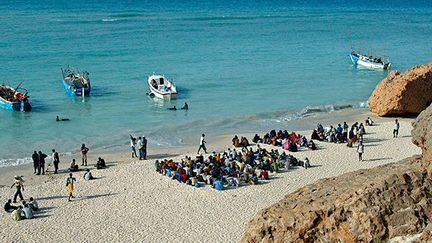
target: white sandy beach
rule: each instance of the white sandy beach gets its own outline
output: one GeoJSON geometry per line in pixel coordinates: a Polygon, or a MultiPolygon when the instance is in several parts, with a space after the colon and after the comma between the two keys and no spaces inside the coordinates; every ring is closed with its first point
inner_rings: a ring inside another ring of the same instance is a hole
{"type": "MultiPolygon", "coordinates": [[[[190,242],[237,242],[241,239],[246,223],[261,209],[271,205],[289,193],[320,179],[339,175],[344,173],[395,162],[421,152],[411,141],[411,119],[400,119],[401,129],[398,139],[392,138],[393,119],[377,119],[376,126],[366,128],[364,162],[358,162],[356,148],[347,148],[345,144],[318,142],[319,151],[302,151],[293,154],[300,159],[309,158],[313,167],[307,170],[299,167],[283,173],[272,174],[270,181],[261,181],[260,185],[253,186],[249,185],[218,192],[207,186],[198,189],[178,183],[153,171],[154,159],[170,155],[169,158],[182,158],[187,154],[195,157],[197,147],[187,147],[171,149],[160,149],[152,154],[147,161],[132,161],[128,152],[104,155],[108,162],[115,161],[108,169],[91,171],[98,179],[86,182],[82,177],[83,172],[75,173],[77,180],[75,193],[77,197],[73,202],[68,202],[65,184],[67,173],[54,176],[37,177],[23,172],[26,180],[24,196],[27,200],[31,195],[37,199],[42,210],[36,214],[34,219],[15,222],[4,211],[0,215],[0,242],[167,242],[171,241],[190,242]]],[[[208,146],[210,151],[231,147],[231,139],[233,135],[208,139],[208,146]]],[[[12,184],[14,169],[2,169],[0,182],[2,185],[12,184]]],[[[3,185],[0,190],[1,203],[12,197],[15,190],[3,185]]],[[[63,158],[62,168],[68,165],[67,158],[63,158]]],[[[311,130],[301,133],[310,136],[311,130]]]]}

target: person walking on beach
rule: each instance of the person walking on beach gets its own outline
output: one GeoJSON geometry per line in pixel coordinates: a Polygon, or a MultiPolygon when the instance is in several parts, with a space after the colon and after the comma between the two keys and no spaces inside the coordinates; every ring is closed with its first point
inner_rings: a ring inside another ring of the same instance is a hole
{"type": "Polygon", "coordinates": [[[13,202],[13,203],[17,203],[16,199],[17,199],[18,195],[21,201],[25,200],[24,199],[21,190],[21,188],[23,192],[24,190],[24,184],[23,186],[24,180],[19,176],[15,176],[15,181],[12,185],[11,188],[16,187],[16,191],[14,195],[13,202]]]}
{"type": "Polygon", "coordinates": [[[362,141],[360,141],[357,147],[357,151],[359,156],[359,161],[362,161],[363,160],[362,155],[364,152],[364,146],[362,141]]]}
{"type": "Polygon", "coordinates": [[[204,140],[205,136],[205,134],[202,134],[201,138],[200,139],[200,143],[199,148],[197,154],[199,154],[200,150],[203,149],[205,153],[207,153],[205,143],[206,145],[206,141],[204,140]]]}
{"type": "Polygon", "coordinates": [[[82,166],[85,166],[83,165],[87,166],[87,154],[89,150],[90,149],[86,147],[85,144],[82,144],[81,148],[80,149],[82,156],[82,166]]]}
{"type": "Polygon", "coordinates": [[[37,175],[40,175],[41,171],[44,176],[45,172],[45,159],[47,156],[47,155],[43,153],[40,150],[38,153],[39,164],[38,171],[37,175]]]}
{"type": "Polygon", "coordinates": [[[37,152],[35,150],[32,156],[33,163],[34,167],[34,174],[36,174],[38,170],[39,166],[39,156],[37,152]]]}
{"type": "Polygon", "coordinates": [[[400,127],[400,125],[397,119],[395,121],[393,132],[393,137],[396,138],[397,138],[399,129],[400,127]]]}
{"type": "Polygon", "coordinates": [[[68,201],[71,201],[71,198],[76,198],[73,195],[74,188],[74,184],[76,181],[76,179],[74,178],[72,173],[70,173],[69,176],[66,181],[66,186],[69,194],[68,201]]]}
{"type": "Polygon", "coordinates": [[[55,151],[55,149],[52,149],[53,154],[52,155],[54,168],[54,172],[56,175],[58,171],[58,167],[60,160],[59,161],[59,156],[58,152],[55,151]]]}

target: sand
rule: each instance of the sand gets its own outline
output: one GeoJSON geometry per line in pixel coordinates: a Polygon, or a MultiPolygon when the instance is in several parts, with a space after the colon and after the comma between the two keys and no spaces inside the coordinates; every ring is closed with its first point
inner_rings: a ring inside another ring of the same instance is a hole
{"type": "MultiPolygon", "coordinates": [[[[253,187],[249,185],[217,192],[208,186],[197,189],[174,181],[153,171],[154,158],[180,158],[186,155],[195,156],[197,147],[169,148],[154,150],[148,161],[138,161],[130,159],[128,152],[103,154],[111,166],[106,170],[93,170],[93,175],[99,178],[92,181],[86,181],[82,178],[83,172],[73,173],[77,179],[75,200],[68,203],[65,183],[67,172],[57,175],[33,176],[29,166],[1,169],[0,188],[0,200],[3,204],[15,191],[8,187],[13,181],[13,175],[17,173],[23,174],[26,179],[24,197],[36,197],[42,210],[32,220],[12,221],[10,214],[0,213],[0,242],[63,242],[67,241],[82,242],[164,242],[172,241],[189,242],[238,242],[241,238],[246,224],[258,211],[275,203],[289,193],[320,179],[339,175],[344,173],[394,162],[422,152],[410,142],[411,119],[402,119],[399,139],[392,138],[393,119],[377,119],[376,126],[366,128],[364,161],[359,163],[355,148],[349,148],[342,144],[318,142],[319,150],[315,151],[304,150],[293,154],[300,159],[309,158],[313,167],[309,169],[294,168],[286,172],[271,174],[271,179],[253,187]]],[[[208,138],[208,146],[210,150],[220,151],[231,146],[232,135],[222,135],[214,138],[208,138]]],[[[62,162],[61,169],[70,163],[62,162]]],[[[61,161],[69,161],[69,157],[63,157],[61,161]]],[[[303,132],[309,137],[311,130],[303,132]]],[[[96,155],[89,154],[93,162],[96,155]]]]}

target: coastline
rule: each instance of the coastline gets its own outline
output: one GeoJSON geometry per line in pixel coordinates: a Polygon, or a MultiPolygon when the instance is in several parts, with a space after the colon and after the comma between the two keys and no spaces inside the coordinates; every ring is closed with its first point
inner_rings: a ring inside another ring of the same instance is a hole
{"type": "MultiPolygon", "coordinates": [[[[347,118],[349,124],[355,121],[362,121],[370,115],[377,125],[372,127],[366,127],[365,148],[365,162],[357,162],[356,152],[342,144],[318,142],[319,150],[315,151],[305,150],[292,154],[299,159],[309,158],[313,167],[309,169],[295,168],[287,172],[272,174],[270,181],[263,181],[257,186],[243,186],[218,192],[207,186],[198,189],[178,183],[153,171],[153,163],[155,159],[168,158],[180,159],[186,155],[195,156],[197,146],[186,146],[175,148],[150,149],[148,161],[139,161],[129,158],[129,151],[99,154],[89,153],[89,162],[100,156],[106,159],[110,168],[103,170],[93,170],[93,175],[99,179],[86,183],[82,178],[82,172],[74,173],[77,178],[76,201],[68,203],[63,183],[69,172],[63,172],[54,176],[33,176],[30,165],[5,168],[0,169],[0,196],[5,199],[13,195],[13,189],[8,188],[15,174],[24,175],[26,182],[25,198],[32,196],[38,200],[42,210],[34,219],[15,222],[10,219],[10,215],[3,213],[0,218],[3,227],[0,231],[0,239],[5,242],[20,241],[64,241],[73,234],[76,241],[167,241],[176,238],[186,241],[218,242],[238,242],[242,236],[246,224],[259,210],[276,202],[287,194],[318,180],[361,169],[369,168],[398,161],[404,158],[420,153],[419,149],[411,143],[410,132],[412,119],[400,119],[401,125],[400,138],[391,140],[392,118],[376,118],[367,112],[356,114],[349,119],[346,113],[332,114],[327,119],[347,118]]],[[[231,147],[231,139],[234,134],[221,134],[208,137],[208,151],[221,151],[231,147]]],[[[315,117],[309,117],[303,123],[331,125],[315,117]]],[[[61,156],[60,170],[69,164],[68,157],[61,156]]],[[[236,135],[251,137],[252,133],[240,132],[236,135]]],[[[301,133],[309,136],[314,126],[301,133]]]]}

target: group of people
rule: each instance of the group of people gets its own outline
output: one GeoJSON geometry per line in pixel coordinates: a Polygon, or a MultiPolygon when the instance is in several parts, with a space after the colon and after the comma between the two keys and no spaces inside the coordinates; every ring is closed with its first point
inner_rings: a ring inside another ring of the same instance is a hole
{"type": "Polygon", "coordinates": [[[233,146],[238,148],[240,147],[245,148],[250,145],[249,142],[246,137],[241,136],[240,140],[236,134],[232,140],[232,144],[233,146]]]}
{"type": "Polygon", "coordinates": [[[34,212],[39,210],[38,203],[31,197],[30,196],[30,200],[27,204],[27,202],[23,200],[21,205],[14,205],[12,204],[12,200],[10,199],[6,202],[4,206],[4,210],[8,213],[11,213],[11,216],[14,221],[18,221],[24,219],[30,219],[34,217],[34,212]]]}
{"type": "Polygon", "coordinates": [[[142,137],[138,137],[138,141],[134,136],[130,135],[130,139],[131,153],[132,158],[138,158],[138,156],[136,151],[138,148],[139,154],[139,160],[146,160],[147,154],[147,140],[144,136],[142,137]]]}
{"type": "Polygon", "coordinates": [[[257,184],[259,179],[268,180],[270,172],[277,172],[282,169],[288,170],[292,166],[302,166],[307,169],[311,166],[308,158],[302,161],[297,159],[293,156],[273,149],[269,151],[263,148],[258,145],[256,150],[243,148],[241,150],[229,149],[222,153],[213,153],[205,159],[203,155],[199,155],[194,159],[187,156],[179,162],[166,159],[160,161],[156,160],[154,166],[155,171],[178,181],[192,186],[199,187],[203,184],[210,185],[217,190],[223,190],[224,185],[231,186],[238,186],[242,183],[251,184],[257,184]]]}
{"type": "Polygon", "coordinates": [[[24,180],[22,176],[15,176],[14,178],[15,180],[11,187],[11,188],[15,187],[16,191],[13,198],[13,202],[10,198],[4,206],[4,210],[9,213],[12,213],[12,218],[17,221],[25,218],[29,219],[33,218],[33,211],[37,211],[38,209],[38,205],[36,201],[31,196],[30,198],[30,202],[26,203],[22,194],[22,191],[24,191],[24,180]],[[17,200],[18,196],[23,205],[21,205],[17,206],[12,204],[17,204],[17,200]]]}
{"type": "MultiPolygon", "coordinates": [[[[188,106],[187,102],[185,102],[183,107],[179,108],[182,110],[188,110],[188,106]]],[[[175,111],[178,110],[176,106],[174,106],[166,109],[171,110],[175,111]]]]}
{"type": "Polygon", "coordinates": [[[316,144],[312,140],[308,140],[305,135],[298,134],[294,132],[289,133],[287,130],[281,131],[280,129],[277,133],[276,130],[271,130],[270,132],[265,134],[262,138],[256,133],[252,140],[255,143],[262,143],[275,146],[279,146],[288,151],[293,152],[297,152],[299,149],[299,147],[305,147],[311,150],[317,150],[316,144]]]}

